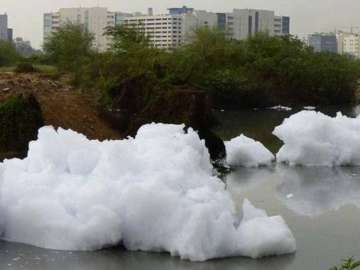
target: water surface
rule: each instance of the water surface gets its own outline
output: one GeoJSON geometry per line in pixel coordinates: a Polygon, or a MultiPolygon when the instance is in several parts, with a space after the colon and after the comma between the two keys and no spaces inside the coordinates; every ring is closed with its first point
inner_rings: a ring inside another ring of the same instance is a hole
{"type": "MultiPolygon", "coordinates": [[[[76,270],[120,269],[139,270],[183,269],[198,270],[224,269],[235,270],[266,270],[270,269],[279,270],[326,270],[338,263],[343,258],[350,256],[360,257],[360,168],[291,168],[284,166],[274,166],[270,168],[254,169],[238,169],[227,177],[226,181],[228,189],[231,193],[238,209],[241,209],[244,198],[248,198],[255,206],[265,209],[270,215],[282,215],[292,230],[297,241],[297,254],[256,260],[240,257],[214,260],[203,263],[193,263],[174,258],[166,254],[131,252],[119,248],[93,252],[67,252],[46,250],[25,245],[12,243],[0,242],[0,269],[55,270],[71,269],[76,270]]],[[[293,112],[280,112],[268,110],[231,112],[216,112],[222,124],[216,130],[225,139],[229,139],[242,133],[261,141],[269,147],[274,152],[281,146],[281,142],[271,135],[272,130],[293,112]]],[[[352,117],[358,114],[357,109],[349,108],[325,108],[321,110],[333,116],[338,110],[352,117]]]]}

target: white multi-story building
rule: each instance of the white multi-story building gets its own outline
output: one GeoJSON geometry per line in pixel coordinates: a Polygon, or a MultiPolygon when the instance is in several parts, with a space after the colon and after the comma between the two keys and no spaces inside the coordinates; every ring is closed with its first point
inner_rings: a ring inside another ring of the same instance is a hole
{"type": "Polygon", "coordinates": [[[356,58],[360,58],[360,36],[359,34],[344,32],[339,31],[337,35],[338,47],[338,51],[341,55],[342,54],[350,55],[356,58]]]}
{"type": "Polygon", "coordinates": [[[0,40],[12,42],[13,40],[13,29],[9,28],[8,27],[8,18],[7,14],[0,14],[0,40]]]}
{"type": "Polygon", "coordinates": [[[108,11],[107,8],[95,7],[91,8],[61,8],[58,12],[52,13],[48,13],[44,14],[44,39],[48,38],[51,33],[56,30],[62,25],[67,23],[71,23],[83,25],[86,29],[94,35],[94,42],[93,46],[99,50],[99,51],[103,51],[107,49],[110,41],[108,37],[104,35],[105,30],[107,27],[111,27],[115,26],[117,13],[108,11]]]}
{"type": "Polygon", "coordinates": [[[168,49],[175,48],[192,40],[194,30],[200,27],[218,28],[224,30],[229,38],[241,40],[259,32],[266,32],[270,35],[278,35],[289,34],[290,30],[290,17],[285,17],[275,16],[274,11],[243,9],[236,9],[230,13],[215,13],[202,10],[195,10],[185,6],[180,8],[170,8],[168,14],[162,14],[154,15],[152,8],[149,9],[147,14],[137,13],[132,14],[119,12],[110,12],[105,8],[79,8],[61,9],[55,13],[49,13],[44,15],[44,38],[46,38],[61,25],[67,22],[82,24],[95,36],[94,46],[102,51],[108,47],[111,40],[104,35],[104,29],[109,26],[124,25],[142,31],[149,39],[151,46],[159,48],[168,49]]]}
{"type": "Polygon", "coordinates": [[[0,14],[0,40],[8,40],[8,19],[7,14],[0,14]]]}
{"type": "Polygon", "coordinates": [[[273,36],[274,32],[274,21],[275,15],[273,11],[262,10],[236,9],[231,13],[227,14],[228,23],[232,22],[231,23],[232,27],[230,31],[231,36],[235,39],[242,40],[248,38],[248,37],[260,32],[266,32],[273,36]]]}
{"type": "Polygon", "coordinates": [[[174,12],[175,9],[171,9],[169,14],[152,15],[151,12],[147,15],[125,16],[120,22],[122,25],[142,31],[149,39],[150,45],[154,47],[168,49],[177,47],[190,41],[192,36],[193,30],[200,27],[205,26],[213,28],[217,26],[217,16],[215,13],[211,13],[204,11],[188,9],[184,7],[185,12],[174,12]]]}
{"type": "Polygon", "coordinates": [[[177,47],[190,41],[193,35],[194,29],[201,27],[218,28],[224,30],[229,38],[241,40],[246,38],[259,32],[265,32],[271,35],[284,35],[290,33],[290,17],[275,16],[274,11],[260,10],[236,9],[231,13],[215,13],[183,7],[181,8],[170,8],[168,14],[158,15],[153,15],[151,10],[148,15],[128,16],[124,17],[119,23],[129,27],[135,28],[143,31],[149,38],[151,45],[155,47],[168,49],[177,47]]]}

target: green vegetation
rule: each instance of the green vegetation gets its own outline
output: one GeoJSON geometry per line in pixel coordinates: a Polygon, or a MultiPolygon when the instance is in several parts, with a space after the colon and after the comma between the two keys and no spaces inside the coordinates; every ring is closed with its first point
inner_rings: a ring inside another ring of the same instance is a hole
{"type": "Polygon", "coordinates": [[[14,70],[17,73],[34,73],[39,71],[34,66],[32,63],[27,62],[20,62],[22,63],[18,63],[14,70]]]}
{"type": "Polygon", "coordinates": [[[177,51],[172,67],[173,82],[188,83],[197,86],[211,93],[217,105],[222,106],[267,106],[281,103],[286,104],[339,104],[352,102],[355,98],[355,90],[357,86],[357,81],[360,75],[359,62],[340,55],[324,53],[316,53],[302,42],[292,37],[270,37],[265,34],[259,34],[243,41],[228,40],[223,32],[206,29],[199,29],[196,34],[196,38],[194,42],[177,51]]]}
{"type": "Polygon", "coordinates": [[[201,90],[212,96],[215,106],[236,108],[248,106],[262,107],[279,104],[298,105],[316,105],[347,104],[355,102],[360,72],[360,62],[349,57],[328,53],[316,53],[301,41],[293,37],[271,37],[265,34],[258,34],[244,41],[231,40],[226,37],[226,33],[208,28],[199,29],[195,32],[193,42],[175,50],[167,51],[150,47],[148,40],[142,33],[121,26],[108,29],[106,34],[113,40],[111,48],[104,53],[94,51],[91,46],[93,38],[83,27],[75,25],[66,25],[51,36],[44,46],[45,56],[63,72],[71,72],[74,76],[74,83],[86,89],[96,89],[104,104],[112,103],[111,91],[127,79],[140,78],[151,94],[143,97],[151,102],[158,93],[180,87],[201,90]]]}
{"type": "MultiPolygon", "coordinates": [[[[5,41],[0,41],[0,72],[9,72],[26,73],[39,72],[45,75],[54,76],[58,74],[58,69],[53,66],[48,64],[53,62],[55,60],[50,60],[48,55],[40,54],[42,53],[35,54],[30,57],[23,57],[18,54],[13,44],[5,41]]],[[[68,59],[64,61],[71,61],[68,59]]]]}
{"type": "Polygon", "coordinates": [[[358,269],[360,266],[360,261],[355,261],[353,257],[351,257],[347,259],[344,259],[342,265],[338,267],[336,267],[336,266],[329,269],[330,270],[349,270],[358,269]]]}
{"type": "Polygon", "coordinates": [[[44,52],[45,53],[43,61],[50,63],[55,64],[59,72],[71,74],[74,75],[72,79],[74,84],[79,84],[84,68],[87,67],[95,56],[95,53],[92,49],[92,44],[94,40],[93,35],[86,30],[83,26],[69,23],[58,29],[58,31],[54,32],[51,37],[46,40],[43,46],[44,52]]]}
{"type": "Polygon", "coordinates": [[[8,66],[11,65],[15,64],[18,59],[19,59],[19,55],[18,55],[14,46],[9,42],[4,41],[0,40],[0,67],[8,66]]]}
{"type": "MultiPolygon", "coordinates": [[[[26,71],[21,67],[19,69],[19,66],[25,64],[23,63],[30,64],[31,64],[35,70],[35,72],[41,73],[42,75],[47,76],[53,78],[58,78],[60,75],[57,68],[55,66],[49,65],[37,64],[33,64],[30,62],[19,62],[19,63],[15,65],[9,66],[0,67],[0,73],[7,72],[11,72],[28,73],[29,71],[26,71]]],[[[33,72],[34,71],[30,71],[31,72],[33,72]]]]}

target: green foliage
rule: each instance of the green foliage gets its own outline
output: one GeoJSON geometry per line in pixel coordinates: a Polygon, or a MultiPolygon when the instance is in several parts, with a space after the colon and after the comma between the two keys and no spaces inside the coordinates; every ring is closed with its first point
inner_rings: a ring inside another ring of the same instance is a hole
{"type": "Polygon", "coordinates": [[[108,53],[106,72],[115,73],[113,72],[122,73],[120,77],[125,78],[132,77],[141,75],[145,73],[150,73],[155,72],[156,65],[160,62],[165,52],[161,50],[149,46],[149,39],[140,31],[122,26],[117,26],[112,28],[108,28],[106,34],[112,39],[112,45],[108,53]]]}
{"type": "Polygon", "coordinates": [[[79,76],[82,67],[90,62],[93,55],[92,44],[94,39],[92,34],[87,31],[83,26],[69,23],[59,28],[57,31],[52,33],[50,37],[46,40],[43,46],[45,56],[48,60],[48,62],[57,66],[60,71],[73,73],[77,76],[79,76]]]}
{"type": "Polygon", "coordinates": [[[214,97],[216,102],[219,106],[268,106],[272,104],[283,103],[300,105],[305,104],[336,104],[349,103],[355,100],[355,92],[357,85],[357,81],[360,76],[360,65],[358,61],[339,55],[327,53],[316,53],[302,42],[292,37],[271,37],[266,34],[258,34],[244,41],[227,40],[225,33],[209,29],[199,29],[196,33],[194,42],[175,51],[169,65],[172,83],[176,84],[181,83],[193,85],[209,91],[214,97]]]}
{"type": "Polygon", "coordinates": [[[0,67],[7,66],[14,64],[19,58],[19,56],[16,51],[15,47],[9,42],[0,40],[0,67]]]}
{"type": "Polygon", "coordinates": [[[108,90],[119,85],[125,80],[133,78],[149,78],[146,86],[159,91],[169,90],[179,86],[188,86],[206,91],[213,97],[215,105],[223,107],[233,107],[254,106],[259,107],[279,104],[298,105],[318,105],[347,104],[355,101],[360,73],[360,61],[344,56],[328,53],[317,53],[299,40],[291,36],[275,37],[260,33],[246,40],[240,41],[229,39],[226,33],[215,29],[203,28],[195,30],[192,42],[174,50],[164,50],[153,48],[144,33],[135,29],[118,26],[107,29],[106,34],[113,43],[107,52],[95,52],[91,50],[92,37],[79,25],[66,25],[53,34],[45,44],[45,56],[58,66],[59,70],[73,73],[75,84],[87,89],[98,89],[97,94],[104,104],[111,103],[111,97],[107,96],[108,90]]]}
{"type": "Polygon", "coordinates": [[[342,265],[338,267],[336,266],[329,269],[330,270],[349,270],[358,269],[360,266],[360,261],[355,261],[353,257],[351,257],[347,259],[344,259],[342,265]]]}
{"type": "Polygon", "coordinates": [[[109,94],[110,91],[122,84],[122,82],[130,80],[133,78],[147,78],[141,81],[148,87],[150,91],[154,89],[160,89],[159,85],[165,84],[165,80],[159,79],[161,76],[161,62],[167,52],[154,48],[150,47],[147,38],[140,32],[121,26],[117,26],[107,29],[106,34],[112,40],[112,44],[108,51],[94,54],[90,61],[83,66],[81,83],[81,87],[87,89],[92,88],[101,90],[96,93],[102,105],[107,105],[111,104],[112,99],[109,94]]]}
{"type": "Polygon", "coordinates": [[[14,71],[17,73],[31,73],[38,72],[38,70],[31,64],[33,63],[25,62],[20,62],[22,63],[18,63],[17,66],[16,66],[14,71]]]}
{"type": "Polygon", "coordinates": [[[149,39],[145,36],[143,32],[130,28],[121,25],[114,27],[107,27],[105,35],[112,37],[112,42],[111,49],[114,53],[119,54],[125,54],[131,52],[147,49],[149,46],[149,39]]]}

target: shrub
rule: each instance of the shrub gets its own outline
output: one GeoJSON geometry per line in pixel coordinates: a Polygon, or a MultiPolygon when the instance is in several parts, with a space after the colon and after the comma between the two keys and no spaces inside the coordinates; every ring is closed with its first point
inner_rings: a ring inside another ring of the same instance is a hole
{"type": "Polygon", "coordinates": [[[22,62],[18,64],[17,65],[15,69],[15,72],[18,73],[31,73],[38,72],[38,69],[34,67],[31,63],[26,62],[22,62]]]}
{"type": "Polygon", "coordinates": [[[48,62],[56,65],[60,71],[69,72],[79,75],[82,66],[89,62],[89,59],[93,53],[92,44],[94,39],[93,35],[86,30],[82,25],[68,23],[60,28],[55,32],[52,33],[50,37],[46,40],[43,46],[45,56],[42,58],[47,59],[48,62]]]}
{"type": "Polygon", "coordinates": [[[18,55],[14,46],[9,42],[0,40],[0,67],[4,66],[8,66],[14,64],[19,59],[19,55],[18,55]]]}

